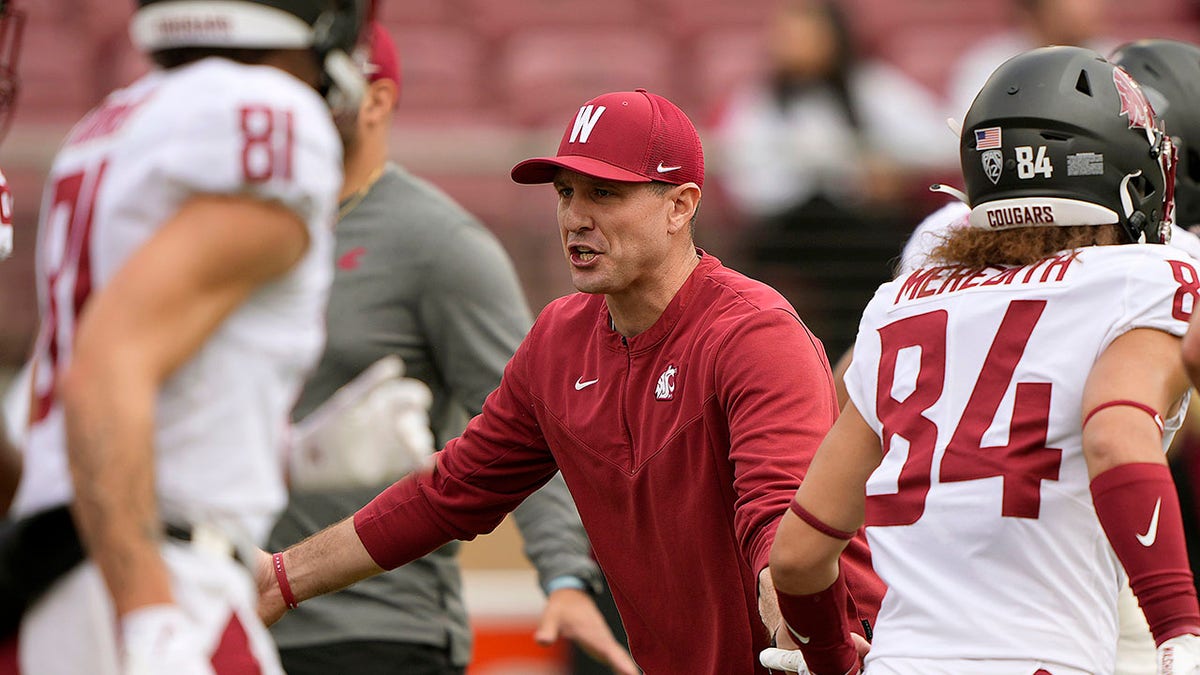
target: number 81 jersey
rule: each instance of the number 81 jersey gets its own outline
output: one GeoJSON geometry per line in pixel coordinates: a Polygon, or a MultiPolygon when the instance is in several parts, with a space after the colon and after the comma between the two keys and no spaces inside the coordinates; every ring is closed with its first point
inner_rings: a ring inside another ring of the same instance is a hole
{"type": "Polygon", "coordinates": [[[42,323],[35,351],[35,381],[24,473],[15,508],[24,513],[70,500],[62,414],[54,383],[69,363],[77,320],[85,303],[193,194],[251,196],[279,203],[295,212],[307,225],[310,245],[303,258],[285,275],[258,289],[219,326],[197,353],[164,383],[157,400],[155,438],[157,491],[165,513],[184,518],[226,513],[247,514],[239,524],[263,538],[285,500],[280,457],[289,406],[324,342],[323,313],[331,272],[332,227],[341,180],[341,147],[327,106],[313,89],[282,70],[212,58],[166,71],[156,71],[110,96],[71,130],[54,163],[44,196],[38,238],[37,272],[42,323]]]}
{"type": "Polygon", "coordinates": [[[1198,279],[1193,258],[1161,244],[1079,248],[1028,266],[972,270],[951,266],[924,266],[880,287],[864,313],[846,383],[852,402],[881,439],[885,458],[867,483],[866,530],[876,570],[888,586],[869,659],[1029,659],[1061,664],[1091,673],[1112,672],[1117,633],[1116,596],[1123,572],[1094,514],[1081,442],[1081,399],[1086,378],[1099,355],[1115,338],[1135,328],[1157,329],[1178,336],[1184,334],[1197,297],[1198,279]]]}

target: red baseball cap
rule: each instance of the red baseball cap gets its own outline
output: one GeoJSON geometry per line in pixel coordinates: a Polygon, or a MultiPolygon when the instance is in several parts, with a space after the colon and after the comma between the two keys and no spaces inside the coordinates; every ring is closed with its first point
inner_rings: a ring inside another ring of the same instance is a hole
{"type": "Polygon", "coordinates": [[[365,40],[367,51],[366,62],[363,68],[367,80],[372,83],[384,79],[392,80],[399,90],[401,75],[398,51],[391,36],[385,27],[380,22],[372,21],[366,28],[365,40]]]}
{"type": "Polygon", "coordinates": [[[677,106],[661,96],[639,89],[632,92],[617,92],[601,95],[585,103],[567,126],[555,157],[532,158],[518,163],[511,171],[512,180],[522,184],[552,183],[558,169],[563,168],[596,178],[627,182],[660,181],[675,184],[693,182],[702,187],[704,175],[703,151],[699,137],[691,121],[677,106]]]}

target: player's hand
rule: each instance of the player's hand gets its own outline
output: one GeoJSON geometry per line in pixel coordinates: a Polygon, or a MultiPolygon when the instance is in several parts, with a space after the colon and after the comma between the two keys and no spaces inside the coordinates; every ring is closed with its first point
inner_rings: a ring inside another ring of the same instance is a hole
{"type": "MultiPolygon", "coordinates": [[[[800,675],[816,675],[809,671],[800,650],[788,650],[776,648],[767,648],[761,652],[759,658],[762,665],[772,671],[780,671],[786,673],[796,673],[800,675]]],[[[857,666],[852,672],[844,675],[862,675],[861,666],[857,666]]]]}
{"type": "Polygon", "coordinates": [[[255,555],[254,572],[255,580],[259,595],[257,610],[259,618],[266,626],[270,626],[280,619],[287,610],[278,586],[273,564],[272,554],[258,549],[255,555]]]}
{"type": "Polygon", "coordinates": [[[801,675],[808,675],[809,673],[801,652],[793,649],[783,649],[772,647],[763,650],[759,656],[760,663],[769,670],[790,673],[797,673],[801,675]]]}
{"type": "Polygon", "coordinates": [[[428,413],[433,396],[427,386],[418,380],[402,377],[403,365],[397,356],[388,356],[374,364],[340,389],[324,403],[293,427],[293,440],[289,471],[292,491],[327,490],[374,486],[392,482],[426,463],[435,449],[428,413]]]}
{"type": "Polygon", "coordinates": [[[1169,639],[1157,648],[1157,675],[1200,675],[1200,635],[1186,634],[1169,639]]]}
{"type": "MultiPolygon", "coordinates": [[[[761,652],[759,658],[762,665],[768,669],[786,672],[794,672],[800,675],[810,675],[809,671],[798,647],[790,638],[786,631],[781,631],[776,637],[776,643],[779,647],[768,648],[761,652]]],[[[861,673],[861,665],[870,648],[870,644],[863,636],[851,632],[851,637],[859,657],[858,667],[853,673],[861,673]]]]}
{"type": "Polygon", "coordinates": [[[126,613],[120,620],[122,644],[121,644],[123,675],[155,675],[169,672],[173,675],[212,675],[211,657],[196,637],[197,631],[183,611],[177,605],[149,605],[126,613]]]}
{"type": "Polygon", "coordinates": [[[538,627],[535,633],[535,640],[542,646],[552,646],[561,636],[569,639],[595,659],[611,668],[613,672],[622,675],[639,675],[640,671],[629,654],[616,640],[592,597],[585,592],[577,589],[563,588],[550,593],[538,627]]]}

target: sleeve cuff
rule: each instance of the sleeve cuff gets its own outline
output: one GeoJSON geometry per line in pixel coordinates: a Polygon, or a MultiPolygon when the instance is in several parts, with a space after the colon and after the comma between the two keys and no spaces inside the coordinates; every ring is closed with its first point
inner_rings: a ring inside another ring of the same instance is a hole
{"type": "Polygon", "coordinates": [[[549,595],[555,591],[565,589],[572,589],[591,593],[592,588],[582,579],[573,575],[561,575],[552,579],[546,584],[544,589],[546,594],[549,595]]]}

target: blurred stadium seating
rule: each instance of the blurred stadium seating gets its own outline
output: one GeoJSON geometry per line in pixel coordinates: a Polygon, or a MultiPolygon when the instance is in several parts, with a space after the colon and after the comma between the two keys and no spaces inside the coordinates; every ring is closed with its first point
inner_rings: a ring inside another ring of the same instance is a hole
{"type": "MultiPolygon", "coordinates": [[[[553,245],[535,244],[553,225],[553,205],[531,206],[528,190],[509,184],[505,171],[513,161],[533,153],[551,152],[565,118],[584,99],[605,90],[645,87],[673,98],[702,125],[713,121],[732,86],[758,72],[763,62],[759,29],[776,0],[504,0],[382,0],[380,17],[397,36],[405,79],[393,154],[417,173],[427,175],[487,220],[516,256],[535,307],[568,289],[553,245]]],[[[130,45],[124,26],[134,3],[126,0],[34,0],[23,3],[29,18],[21,67],[21,101],[13,131],[0,152],[0,163],[15,184],[20,222],[18,261],[0,268],[0,282],[12,281],[28,291],[32,224],[36,220],[37,190],[56,145],[71,123],[111,88],[138,76],[148,66],[130,45]]],[[[864,46],[872,53],[889,59],[938,93],[958,53],[1006,26],[1009,5],[999,0],[843,0],[864,46]]],[[[1143,0],[1137,3],[1111,3],[1111,34],[1117,39],[1152,36],[1200,39],[1191,0],[1143,0]]],[[[13,299],[13,283],[5,283],[0,310],[16,308],[0,333],[0,359],[19,358],[27,347],[33,319],[32,299],[13,299]]],[[[736,228],[733,212],[714,203],[703,219],[714,230],[736,228]]],[[[714,160],[711,173],[719,191],[720,163],[714,160]]]]}
{"type": "MultiPolygon", "coordinates": [[[[586,98],[606,90],[645,87],[671,97],[703,125],[714,120],[731,88],[759,71],[763,62],[759,29],[776,0],[498,0],[381,0],[380,17],[397,36],[405,79],[393,154],[416,173],[428,176],[486,219],[513,251],[535,307],[568,290],[548,228],[553,228],[553,203],[538,207],[527,190],[508,183],[505,170],[520,157],[552,151],[565,118],[586,98]]],[[[0,152],[0,163],[15,185],[22,232],[18,236],[18,261],[0,267],[0,312],[9,308],[0,338],[0,360],[19,359],[28,347],[33,318],[32,289],[28,282],[38,187],[57,143],[72,123],[108,90],[145,72],[146,62],[132,49],[124,26],[135,3],[128,0],[28,0],[22,4],[30,16],[21,67],[21,101],[13,131],[0,152]],[[26,294],[15,299],[14,284],[26,294]]],[[[947,73],[962,50],[1004,28],[1010,11],[1002,0],[843,0],[863,45],[871,53],[889,59],[939,94],[947,73]]],[[[1193,0],[1143,0],[1137,3],[1111,3],[1110,33],[1118,40],[1152,36],[1200,40],[1193,0]]],[[[715,202],[705,213],[702,230],[736,231],[735,213],[715,202]]],[[[719,193],[720,161],[715,155],[710,163],[715,195],[719,193]]],[[[709,242],[719,248],[731,238],[726,234],[709,242]]]]}

